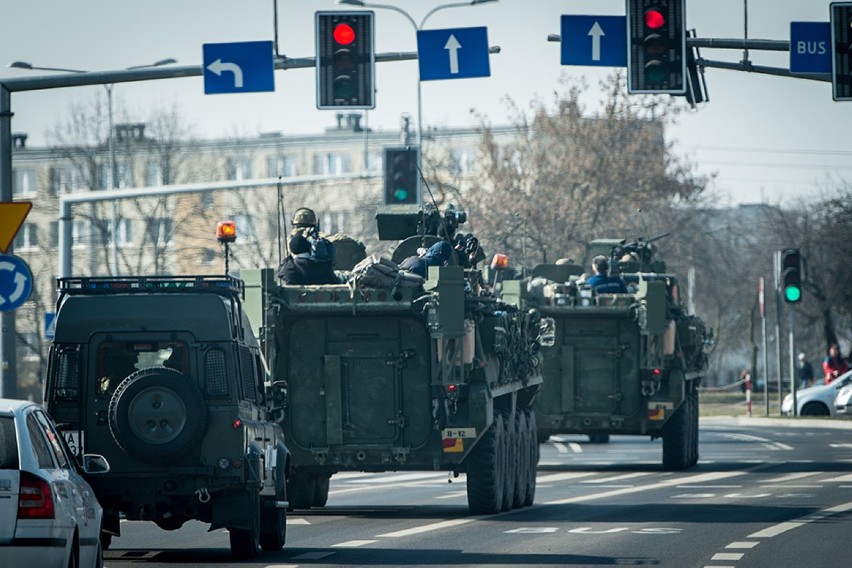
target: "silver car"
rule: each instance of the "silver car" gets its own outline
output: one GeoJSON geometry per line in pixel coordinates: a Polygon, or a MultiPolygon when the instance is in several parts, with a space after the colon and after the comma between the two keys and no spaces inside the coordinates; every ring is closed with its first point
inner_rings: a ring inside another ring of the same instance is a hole
{"type": "MultiPolygon", "coordinates": [[[[849,371],[828,384],[820,384],[797,391],[796,402],[799,416],[837,416],[835,400],[840,389],[852,383],[852,371],[849,371]]],[[[782,402],[781,411],[784,415],[792,414],[793,405],[792,394],[787,394],[782,402]]]]}
{"type": "MultiPolygon", "coordinates": [[[[103,552],[100,542],[102,510],[91,487],[82,477],[81,471],[51,419],[40,405],[28,401],[0,399],[0,567],[36,566],[47,568],[103,568],[103,552]]],[[[88,455],[83,458],[87,473],[108,472],[109,466],[103,456],[88,455]]]]}

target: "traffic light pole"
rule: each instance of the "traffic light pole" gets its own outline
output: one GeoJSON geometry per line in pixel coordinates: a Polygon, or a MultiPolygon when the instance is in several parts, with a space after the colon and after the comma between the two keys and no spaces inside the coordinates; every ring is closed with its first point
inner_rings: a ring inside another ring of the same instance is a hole
{"type": "Polygon", "coordinates": [[[796,369],[795,341],[796,337],[796,308],[794,304],[790,304],[788,313],[789,317],[789,349],[790,387],[793,401],[792,410],[793,416],[798,416],[797,398],[796,369]]]}

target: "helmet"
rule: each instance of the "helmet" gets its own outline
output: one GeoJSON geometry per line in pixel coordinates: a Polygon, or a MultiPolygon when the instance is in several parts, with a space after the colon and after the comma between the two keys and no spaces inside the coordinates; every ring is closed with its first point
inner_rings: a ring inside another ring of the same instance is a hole
{"type": "Polygon", "coordinates": [[[316,226],[317,224],[317,217],[313,210],[306,208],[300,208],[295,211],[292,221],[293,226],[301,227],[316,226]]]}

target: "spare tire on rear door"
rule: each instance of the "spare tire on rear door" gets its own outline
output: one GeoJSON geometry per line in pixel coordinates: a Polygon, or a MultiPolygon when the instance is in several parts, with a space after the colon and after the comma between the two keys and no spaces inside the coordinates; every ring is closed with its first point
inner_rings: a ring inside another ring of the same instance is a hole
{"type": "Polygon", "coordinates": [[[113,438],[124,451],[142,461],[161,463],[184,453],[199,443],[205,432],[207,416],[204,400],[198,387],[183,373],[164,367],[150,367],[131,374],[116,389],[109,403],[109,425],[113,438]]]}

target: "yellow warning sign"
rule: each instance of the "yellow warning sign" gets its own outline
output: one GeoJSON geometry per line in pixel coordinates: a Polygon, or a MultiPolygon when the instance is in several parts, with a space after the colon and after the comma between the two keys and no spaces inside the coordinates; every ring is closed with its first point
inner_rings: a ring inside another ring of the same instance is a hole
{"type": "Polygon", "coordinates": [[[6,253],[32,207],[32,202],[0,202],[0,252],[6,253]]]}

